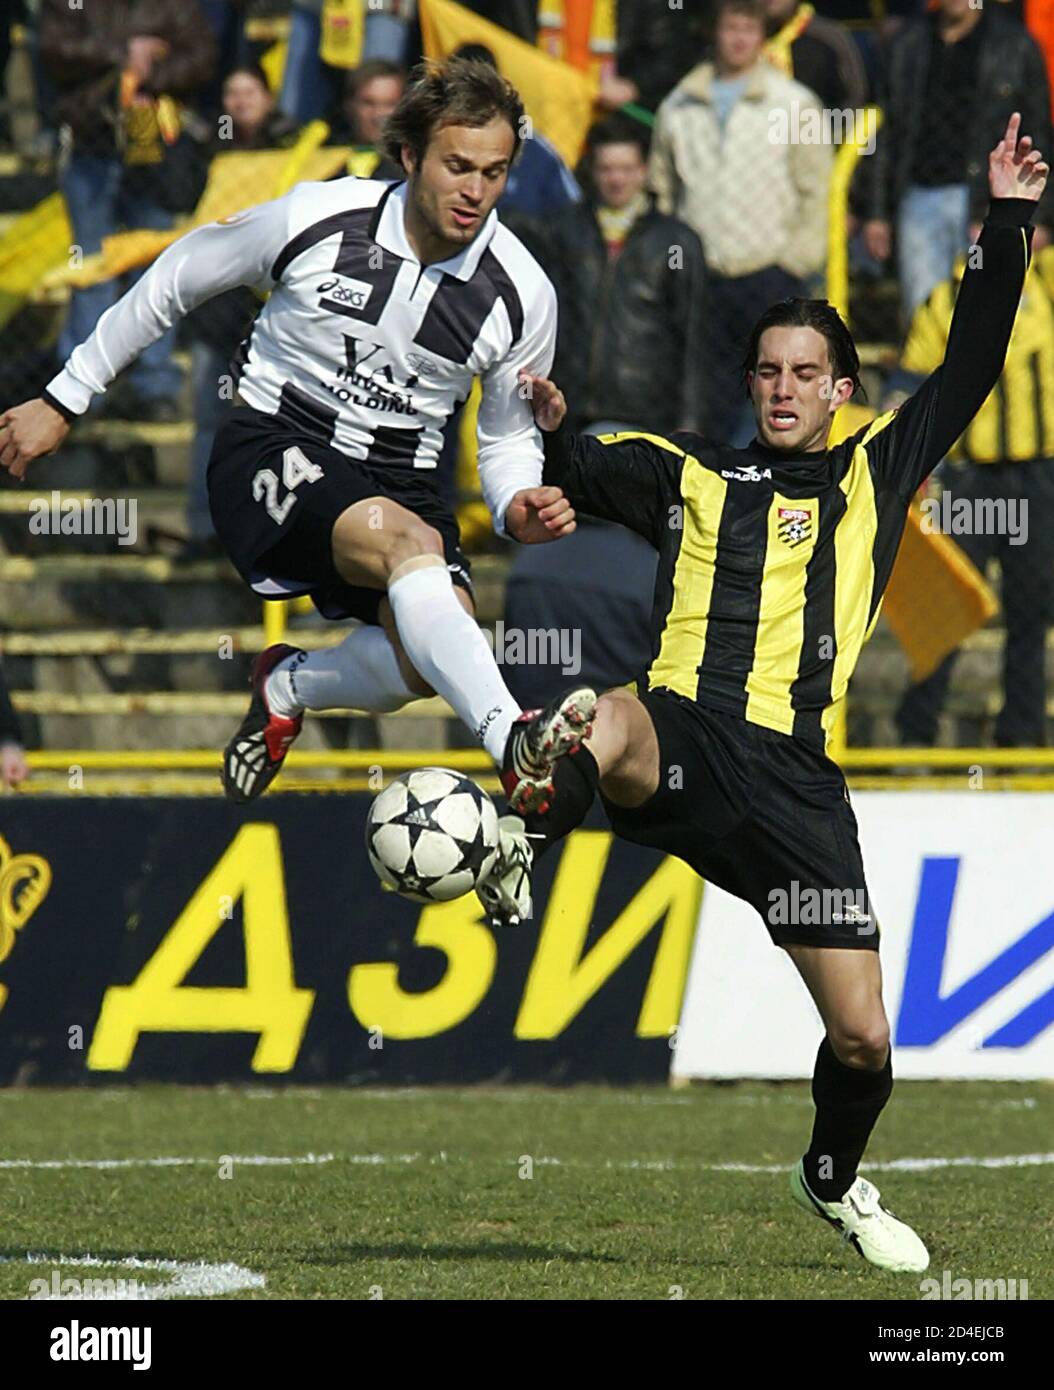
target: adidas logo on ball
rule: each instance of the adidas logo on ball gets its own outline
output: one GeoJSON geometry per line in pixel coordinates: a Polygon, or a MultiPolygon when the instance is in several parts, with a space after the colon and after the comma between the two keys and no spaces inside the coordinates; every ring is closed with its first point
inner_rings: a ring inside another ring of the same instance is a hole
{"type": "Polygon", "coordinates": [[[400,775],[374,799],[367,818],[366,845],[370,862],[382,883],[416,902],[448,901],[467,894],[490,872],[498,851],[498,814],[490,797],[473,780],[446,768],[423,768],[400,775]]]}

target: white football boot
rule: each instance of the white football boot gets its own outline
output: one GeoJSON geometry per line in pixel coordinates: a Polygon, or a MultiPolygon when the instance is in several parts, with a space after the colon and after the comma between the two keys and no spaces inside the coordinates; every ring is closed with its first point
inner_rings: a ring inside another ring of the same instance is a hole
{"type": "Polygon", "coordinates": [[[870,1263],[892,1272],[921,1273],[929,1266],[929,1253],[917,1234],[880,1204],[878,1190],[867,1180],[858,1176],[840,1201],[822,1201],[813,1194],[805,1181],[803,1163],[800,1159],[790,1178],[791,1192],[798,1204],[835,1227],[850,1244],[870,1263]]]}
{"type": "Polygon", "coordinates": [[[519,816],[507,815],[498,819],[499,845],[497,857],[488,875],[477,884],[476,893],[487,914],[488,921],[494,926],[515,926],[532,915],[531,889],[530,877],[534,856],[524,822],[519,816]]]}

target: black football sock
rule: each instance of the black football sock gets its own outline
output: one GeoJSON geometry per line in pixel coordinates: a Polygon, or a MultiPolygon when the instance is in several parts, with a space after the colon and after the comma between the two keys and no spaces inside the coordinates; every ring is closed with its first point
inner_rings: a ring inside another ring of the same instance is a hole
{"type": "Polygon", "coordinates": [[[524,818],[536,860],[554,844],[580,825],[585,818],[595,798],[599,784],[600,773],[595,759],[588,747],[582,744],[575,753],[561,757],[555,762],[553,771],[554,793],[549,810],[544,813],[533,812],[524,818]]]}
{"type": "Polygon", "coordinates": [[[811,1143],[803,1161],[806,1183],[815,1196],[824,1201],[839,1201],[856,1179],[857,1168],[875,1124],[893,1089],[891,1053],[880,1071],[871,1071],[847,1066],[839,1060],[825,1035],[817,1054],[812,1089],[816,1112],[811,1143]]]}

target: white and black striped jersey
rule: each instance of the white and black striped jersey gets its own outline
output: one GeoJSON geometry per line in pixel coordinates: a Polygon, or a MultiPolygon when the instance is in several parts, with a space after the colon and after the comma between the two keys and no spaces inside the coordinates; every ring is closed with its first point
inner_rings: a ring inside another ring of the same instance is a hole
{"type": "Polygon", "coordinates": [[[168,248],[125,296],[105,313],[46,391],[66,411],[80,415],[117,375],[177,320],[206,300],[240,284],[270,294],[234,364],[240,395],[251,407],[283,417],[350,456],[383,466],[434,469],[441,446],[441,429],[480,375],[483,395],[478,420],[479,464],[483,493],[499,531],[504,531],[504,513],[515,491],[540,484],[543,464],[540,436],[518,378],[520,370],[547,376],[552,364],[556,329],[556,299],[552,284],[521,242],[491,214],[475,239],[449,260],[423,267],[409,245],[404,226],[407,186],[352,178],[299,185],[286,196],[190,232],[168,248]]]}

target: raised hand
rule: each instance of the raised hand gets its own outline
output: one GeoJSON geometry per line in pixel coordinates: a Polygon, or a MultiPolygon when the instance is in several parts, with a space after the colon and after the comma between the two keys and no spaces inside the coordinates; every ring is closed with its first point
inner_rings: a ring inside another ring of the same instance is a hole
{"type": "Polygon", "coordinates": [[[1040,151],[1034,148],[1032,137],[1020,134],[1021,114],[1016,112],[1011,115],[1005,133],[989,156],[989,185],[992,198],[1019,198],[1038,201],[1043,193],[1050,170],[1040,151]]]}

